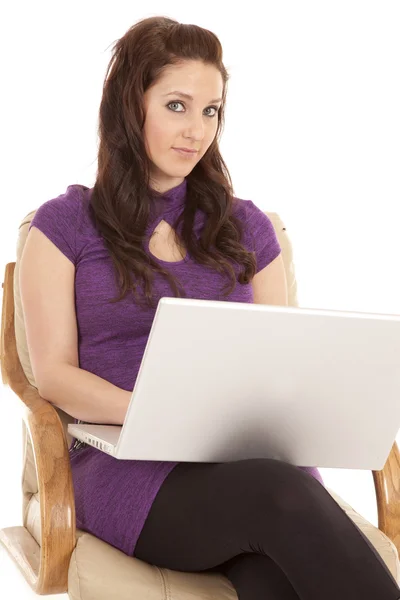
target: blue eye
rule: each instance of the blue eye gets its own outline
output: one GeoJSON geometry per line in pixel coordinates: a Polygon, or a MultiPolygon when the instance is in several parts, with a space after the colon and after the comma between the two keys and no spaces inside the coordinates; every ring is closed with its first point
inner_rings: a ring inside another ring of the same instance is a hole
{"type": "MultiPolygon", "coordinates": [[[[206,108],[211,108],[215,109],[215,113],[211,115],[206,115],[210,118],[215,118],[218,114],[219,110],[218,106],[211,106],[206,108]]],[[[167,106],[167,107],[174,112],[183,112],[181,111],[176,111],[172,109],[169,108],[172,104],[180,104],[184,107],[184,103],[180,101],[171,101],[167,106]]]]}

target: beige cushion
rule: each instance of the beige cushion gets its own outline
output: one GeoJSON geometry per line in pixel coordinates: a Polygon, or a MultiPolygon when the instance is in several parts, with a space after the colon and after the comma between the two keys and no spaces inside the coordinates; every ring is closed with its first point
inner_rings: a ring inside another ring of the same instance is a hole
{"type": "MultiPolygon", "coordinates": [[[[70,561],[68,593],[71,600],[129,600],[136,598],[151,600],[216,600],[236,600],[237,596],[231,582],[221,574],[187,573],[158,568],[133,557],[129,557],[122,552],[89,534],[77,530],[77,544],[70,561]]],[[[41,544],[40,517],[36,472],[31,443],[23,425],[24,460],[23,477],[24,507],[24,524],[36,541],[41,544]]],[[[20,227],[17,248],[17,258],[14,279],[15,319],[15,329],[18,352],[22,367],[31,385],[36,386],[32,371],[27,344],[19,287],[19,262],[26,239],[30,223],[36,211],[32,211],[23,220],[20,227]]],[[[330,493],[362,530],[383,558],[395,578],[399,582],[399,563],[397,550],[393,543],[378,529],[374,527],[331,490],[330,493]]],[[[288,301],[290,306],[298,306],[297,295],[297,285],[293,260],[292,246],[283,222],[276,213],[266,212],[273,224],[282,250],[282,255],[285,266],[288,289],[288,301]]],[[[57,410],[65,429],[74,419],[62,411],[57,410]]],[[[68,434],[68,444],[71,439],[68,434]]]]}
{"type": "Polygon", "coordinates": [[[228,579],[219,574],[187,573],[163,569],[148,564],[136,558],[129,557],[118,550],[95,537],[87,533],[79,532],[78,541],[70,563],[68,582],[68,595],[71,600],[112,600],[116,599],[121,600],[143,599],[150,600],[217,600],[237,600],[237,596],[232,585],[228,579]]]}
{"type": "Polygon", "coordinates": [[[356,511],[336,493],[332,489],[328,488],[328,490],[331,495],[369,540],[380,555],[391,572],[396,581],[400,584],[400,563],[397,549],[393,542],[380,530],[374,526],[356,511]]]}

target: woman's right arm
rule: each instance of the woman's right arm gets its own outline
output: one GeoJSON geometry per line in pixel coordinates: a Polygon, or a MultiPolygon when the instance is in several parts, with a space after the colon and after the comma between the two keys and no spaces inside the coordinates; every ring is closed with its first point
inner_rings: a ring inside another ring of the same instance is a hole
{"type": "Polygon", "coordinates": [[[122,425],[130,401],[131,393],[116,386],[96,375],[79,367],[78,352],[78,341],[74,289],[75,265],[39,230],[33,225],[28,234],[20,261],[19,278],[21,298],[24,316],[27,341],[32,369],[39,392],[41,396],[73,417],[86,422],[114,424],[122,425]]]}

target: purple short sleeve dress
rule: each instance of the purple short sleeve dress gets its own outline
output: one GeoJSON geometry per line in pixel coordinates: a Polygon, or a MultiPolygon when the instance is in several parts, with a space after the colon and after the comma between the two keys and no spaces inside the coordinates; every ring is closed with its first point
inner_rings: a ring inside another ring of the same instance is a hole
{"type": "MultiPolygon", "coordinates": [[[[107,302],[117,296],[112,261],[101,237],[90,218],[89,204],[92,188],[79,185],[69,185],[65,193],[40,205],[30,225],[40,229],[56,247],[75,265],[75,302],[78,332],[79,366],[125,390],[132,392],[155,313],[154,309],[139,307],[129,295],[123,300],[114,304],[107,302]]],[[[71,448],[70,453],[76,504],[77,527],[89,532],[131,556],[153,502],[166,477],[178,463],[174,462],[118,460],[92,447],[85,446],[78,449],[71,448]]],[[[209,268],[195,263],[188,254],[178,262],[157,261],[178,278],[188,298],[253,302],[252,286],[236,284],[236,289],[225,299],[221,291],[227,280],[209,268]]],[[[256,252],[257,273],[277,257],[281,251],[271,220],[251,201],[238,199],[236,211],[245,224],[244,247],[256,252]]],[[[187,179],[158,199],[148,225],[146,252],[152,231],[163,218],[171,227],[185,204],[187,179]]],[[[154,284],[157,297],[174,295],[166,279],[155,274],[154,284]]],[[[194,234],[198,235],[204,222],[204,212],[197,211],[194,234]]],[[[316,468],[300,467],[308,472],[323,484],[323,480],[316,468]]]]}

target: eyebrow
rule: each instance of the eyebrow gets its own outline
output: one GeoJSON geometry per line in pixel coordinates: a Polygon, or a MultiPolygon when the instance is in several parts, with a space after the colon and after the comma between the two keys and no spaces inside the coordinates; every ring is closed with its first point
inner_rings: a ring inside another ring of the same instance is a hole
{"type": "MultiPolygon", "coordinates": [[[[173,91],[165,95],[165,96],[174,95],[178,95],[187,99],[193,101],[193,97],[190,95],[183,92],[177,91],[173,91]]],[[[211,102],[218,102],[222,101],[222,98],[216,98],[218,99],[213,99],[209,101],[211,102]]]]}

